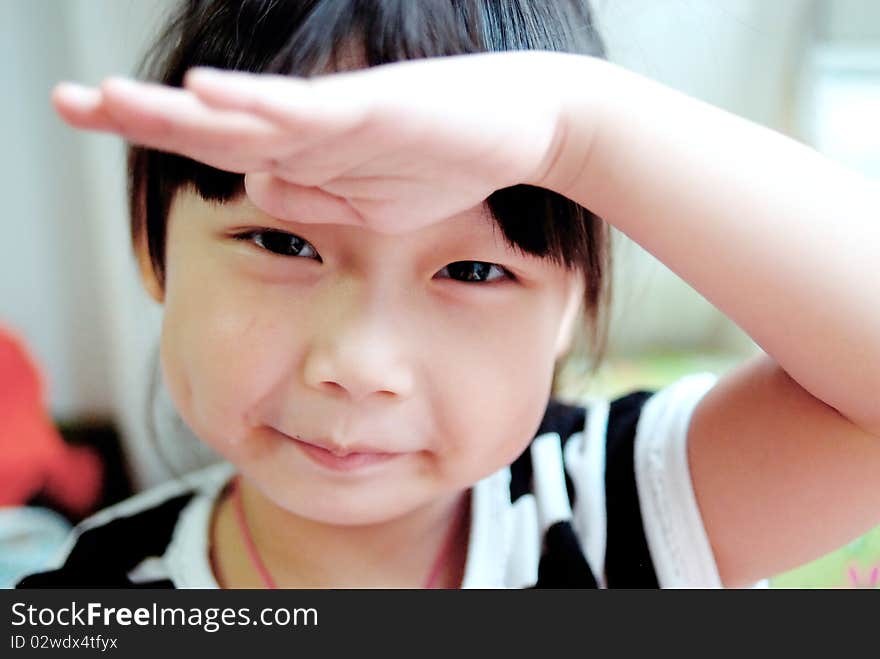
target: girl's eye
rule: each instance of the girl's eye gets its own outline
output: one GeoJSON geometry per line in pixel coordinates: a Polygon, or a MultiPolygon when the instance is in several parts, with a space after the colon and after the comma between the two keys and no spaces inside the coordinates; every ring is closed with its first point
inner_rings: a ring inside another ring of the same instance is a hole
{"type": "Polygon", "coordinates": [[[486,262],[474,261],[460,261],[449,264],[440,271],[449,273],[450,278],[466,282],[483,282],[490,283],[506,279],[515,279],[514,275],[500,265],[486,262]],[[496,277],[491,279],[487,278],[493,269],[498,273],[500,273],[500,277],[496,277]]]}
{"type": "MultiPolygon", "coordinates": [[[[308,242],[296,235],[276,230],[267,229],[249,231],[234,236],[235,239],[254,243],[262,249],[281,256],[302,256],[323,262],[314,247],[308,242]]],[[[502,266],[492,263],[476,261],[457,261],[446,266],[438,272],[448,274],[439,278],[447,278],[467,283],[490,283],[507,279],[515,280],[515,276],[502,266]],[[498,275],[494,277],[490,277],[494,270],[498,275]]]]}
{"type": "Polygon", "coordinates": [[[313,246],[302,238],[293,234],[275,230],[254,230],[233,236],[235,239],[253,242],[261,248],[272,253],[282,256],[304,256],[321,260],[313,246]]]}

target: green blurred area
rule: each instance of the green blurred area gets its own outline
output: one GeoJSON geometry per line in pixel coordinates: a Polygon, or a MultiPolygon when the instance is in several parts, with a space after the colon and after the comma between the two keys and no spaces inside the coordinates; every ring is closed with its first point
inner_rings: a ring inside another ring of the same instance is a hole
{"type": "MultiPolygon", "coordinates": [[[[705,372],[721,375],[743,361],[743,356],[720,353],[699,353],[667,351],[624,358],[608,358],[596,374],[589,374],[583,362],[571,361],[562,366],[557,377],[558,393],[564,397],[580,400],[596,396],[612,398],[637,389],[656,390],[687,374],[705,372]]],[[[880,526],[865,535],[817,560],[769,579],[773,588],[827,588],[880,587],[872,570],[880,565],[880,526]]]]}

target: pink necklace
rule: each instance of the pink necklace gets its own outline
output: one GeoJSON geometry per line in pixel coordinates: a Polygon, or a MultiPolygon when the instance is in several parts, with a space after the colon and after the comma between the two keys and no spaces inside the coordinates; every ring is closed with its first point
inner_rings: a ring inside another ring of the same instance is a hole
{"type": "MultiPolygon", "coordinates": [[[[266,589],[277,589],[277,585],[265,565],[260,556],[247,523],[242,501],[240,483],[240,476],[236,476],[232,483],[233,492],[232,492],[237,522],[252,564],[259,574],[266,589]]],[[[447,556],[453,547],[457,531],[466,510],[467,497],[464,505],[460,506],[459,512],[440,551],[435,560],[423,589],[432,589],[447,561],[447,556]]]]}

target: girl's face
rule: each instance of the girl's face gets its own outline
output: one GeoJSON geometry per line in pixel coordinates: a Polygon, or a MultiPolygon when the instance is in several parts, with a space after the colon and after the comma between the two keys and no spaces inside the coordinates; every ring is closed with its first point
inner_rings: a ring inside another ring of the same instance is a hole
{"type": "MultiPolygon", "coordinates": [[[[391,236],[352,226],[279,221],[258,210],[245,198],[215,206],[188,189],[179,191],[169,213],[165,295],[155,294],[165,306],[160,355],[166,384],[180,414],[195,434],[239,468],[273,503],[304,517],[331,524],[365,524],[388,520],[463,489],[514,460],[524,450],[541,421],[550,393],[555,360],[567,347],[583,293],[581,277],[543,260],[508,249],[482,206],[417,231],[391,236]],[[360,468],[343,470],[316,463],[293,437],[330,443],[343,450],[371,449],[398,455],[360,468]]],[[[147,288],[157,290],[152,274],[145,270],[147,288]]]]}

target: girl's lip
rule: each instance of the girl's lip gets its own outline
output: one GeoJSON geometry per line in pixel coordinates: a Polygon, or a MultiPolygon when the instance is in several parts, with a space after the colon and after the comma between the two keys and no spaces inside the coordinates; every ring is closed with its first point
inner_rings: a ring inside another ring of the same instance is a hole
{"type": "Polygon", "coordinates": [[[325,467],[339,471],[352,471],[374,465],[385,463],[401,455],[400,453],[351,453],[342,457],[338,456],[327,450],[293,438],[295,444],[313,461],[325,467]]]}

